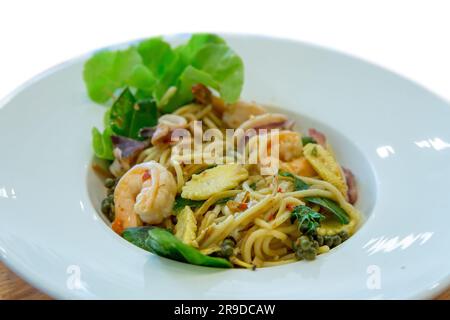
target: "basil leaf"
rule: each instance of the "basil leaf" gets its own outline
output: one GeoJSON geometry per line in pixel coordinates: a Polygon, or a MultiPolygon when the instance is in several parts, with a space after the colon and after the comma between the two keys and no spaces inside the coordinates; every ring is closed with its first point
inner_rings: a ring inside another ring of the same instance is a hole
{"type": "Polygon", "coordinates": [[[304,146],[308,144],[309,143],[317,144],[316,140],[313,138],[309,136],[303,136],[302,139],[302,145],[304,146]]]}
{"type": "Polygon", "coordinates": [[[216,257],[211,257],[203,254],[195,248],[185,244],[168,231],[164,229],[155,227],[148,230],[148,237],[145,242],[145,246],[152,252],[161,256],[171,259],[196,265],[221,268],[232,268],[232,263],[225,259],[216,257]]]}
{"type": "Polygon", "coordinates": [[[204,202],[205,201],[195,200],[185,199],[178,195],[175,199],[173,210],[173,211],[177,213],[183,209],[184,209],[185,206],[188,206],[192,208],[200,207],[204,202]]]}
{"type": "Polygon", "coordinates": [[[131,243],[147,251],[151,252],[151,248],[146,245],[146,240],[148,237],[148,232],[152,227],[135,227],[131,228],[128,228],[123,231],[122,236],[125,239],[131,243]]]}
{"type": "MultiPolygon", "coordinates": [[[[188,206],[192,208],[197,208],[201,206],[206,201],[202,200],[194,200],[182,198],[182,197],[178,195],[175,199],[173,210],[176,214],[177,213],[182,210],[186,206],[188,206]]],[[[224,204],[233,199],[233,197],[225,197],[227,198],[223,198],[216,201],[215,204],[224,204]]]]}
{"type": "Polygon", "coordinates": [[[227,197],[225,198],[224,198],[217,200],[215,204],[224,204],[233,199],[233,197],[227,197]]]}
{"type": "Polygon", "coordinates": [[[156,227],[136,227],[125,229],[122,235],[124,239],[137,246],[145,250],[167,258],[196,265],[221,268],[231,268],[232,264],[227,260],[222,258],[206,256],[196,249],[182,242],[171,233],[164,229],[156,227]]]}
{"type": "Polygon", "coordinates": [[[112,106],[110,110],[110,125],[113,131],[118,135],[129,137],[129,125],[131,121],[132,115],[136,101],[133,95],[129,89],[125,88],[117,99],[112,106]]]}
{"type": "Polygon", "coordinates": [[[129,127],[129,137],[133,139],[141,139],[141,136],[139,134],[140,130],[145,127],[152,127],[157,125],[158,113],[156,102],[152,99],[145,99],[147,100],[142,100],[138,102],[133,111],[129,127]]]}
{"type": "Polygon", "coordinates": [[[299,178],[293,174],[289,172],[282,171],[278,173],[280,176],[293,178],[294,180],[294,187],[295,191],[300,191],[309,189],[309,185],[299,178]]]}
{"type": "Polygon", "coordinates": [[[126,88],[115,102],[111,108],[110,115],[110,126],[115,134],[134,139],[140,139],[139,132],[141,128],[156,126],[158,117],[156,103],[152,100],[145,100],[137,102],[134,96],[128,88],[126,88]]]}
{"type": "Polygon", "coordinates": [[[325,208],[335,215],[341,224],[348,224],[350,221],[348,216],[344,209],[343,209],[334,201],[330,199],[321,197],[306,197],[305,200],[312,203],[319,205],[325,208]]]}

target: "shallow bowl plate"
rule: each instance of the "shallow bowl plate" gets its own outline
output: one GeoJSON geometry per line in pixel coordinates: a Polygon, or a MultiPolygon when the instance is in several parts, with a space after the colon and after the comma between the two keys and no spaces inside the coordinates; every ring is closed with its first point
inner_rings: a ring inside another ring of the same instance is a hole
{"type": "MultiPolygon", "coordinates": [[[[241,55],[245,63],[246,75],[243,98],[277,106],[292,116],[301,131],[313,126],[327,134],[341,162],[356,173],[361,196],[357,206],[364,214],[365,220],[359,231],[348,241],[312,262],[302,262],[251,271],[238,269],[220,270],[183,264],[153,255],[131,245],[113,233],[98,215],[98,201],[104,191],[91,172],[91,127],[101,125],[104,109],[88,100],[82,79],[83,64],[90,54],[55,67],[26,83],[0,103],[0,258],[12,269],[36,287],[57,298],[221,299],[371,298],[429,298],[449,286],[450,204],[450,105],[421,87],[379,67],[337,52],[298,42],[247,35],[224,35],[229,44],[241,55]]],[[[166,37],[172,43],[184,42],[190,36],[184,34],[166,37]]]]}

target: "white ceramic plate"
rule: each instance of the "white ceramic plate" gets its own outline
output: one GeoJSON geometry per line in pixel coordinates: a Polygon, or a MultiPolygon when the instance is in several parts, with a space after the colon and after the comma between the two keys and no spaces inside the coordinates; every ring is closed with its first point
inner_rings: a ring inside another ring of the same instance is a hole
{"type": "MultiPolygon", "coordinates": [[[[183,264],[150,254],[126,242],[111,231],[97,213],[103,190],[90,168],[92,157],[90,128],[100,125],[104,109],[88,100],[82,79],[82,67],[87,55],[56,67],[33,79],[1,102],[0,113],[0,257],[6,264],[36,287],[58,298],[220,299],[375,298],[429,298],[449,286],[450,206],[450,107],[446,102],[420,87],[392,73],[357,59],[336,52],[297,42],[253,36],[225,35],[226,40],[244,58],[246,75],[243,98],[279,106],[295,118],[300,128],[316,127],[326,133],[334,147],[341,162],[356,173],[361,196],[357,205],[365,216],[365,223],[354,236],[342,245],[312,262],[303,262],[251,271],[239,269],[220,270],[183,264]]],[[[178,43],[187,39],[188,34],[168,37],[171,42],[178,43]]]]}

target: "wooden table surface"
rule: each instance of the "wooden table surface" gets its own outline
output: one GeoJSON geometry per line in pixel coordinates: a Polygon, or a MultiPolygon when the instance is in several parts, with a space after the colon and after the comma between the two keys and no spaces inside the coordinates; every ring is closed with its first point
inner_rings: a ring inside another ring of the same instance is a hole
{"type": "MultiPolygon", "coordinates": [[[[5,266],[0,262],[0,300],[11,299],[41,300],[43,299],[48,300],[52,298],[43,293],[32,287],[23,280],[17,276],[5,266]]],[[[441,300],[450,300],[450,287],[448,290],[437,297],[436,299],[441,300]]]]}

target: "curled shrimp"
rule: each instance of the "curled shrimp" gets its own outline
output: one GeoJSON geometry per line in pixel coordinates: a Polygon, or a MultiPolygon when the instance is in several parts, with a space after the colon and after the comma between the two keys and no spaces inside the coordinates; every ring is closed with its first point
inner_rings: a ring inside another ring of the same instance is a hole
{"type": "Polygon", "coordinates": [[[255,116],[260,115],[266,113],[266,110],[262,107],[255,103],[249,103],[241,101],[235,103],[227,106],[224,112],[223,111],[222,119],[225,123],[225,124],[231,128],[237,128],[243,123],[255,116]]]}
{"type": "Polygon", "coordinates": [[[158,124],[154,133],[151,141],[153,145],[164,144],[168,142],[173,131],[177,129],[186,127],[187,123],[185,118],[178,115],[171,114],[167,114],[162,116],[158,120],[158,124]]]}
{"type": "Polygon", "coordinates": [[[272,113],[266,113],[254,116],[253,116],[248,119],[239,125],[239,128],[244,130],[251,129],[268,129],[285,128],[286,123],[288,122],[288,117],[282,114],[272,113]]]}
{"type": "Polygon", "coordinates": [[[119,181],[115,189],[114,195],[115,211],[115,219],[112,225],[114,231],[121,234],[125,228],[140,226],[144,222],[150,224],[159,224],[172,213],[172,209],[177,190],[176,182],[172,174],[163,166],[154,161],[150,161],[136,165],[126,172],[119,181]]]}
{"type": "Polygon", "coordinates": [[[300,135],[296,132],[287,130],[278,131],[257,135],[252,137],[249,141],[249,148],[250,152],[259,152],[265,149],[267,155],[271,155],[273,157],[278,157],[282,161],[290,161],[301,156],[302,154],[302,148],[301,139],[300,135]],[[273,143],[277,145],[278,149],[278,154],[275,154],[272,150],[274,146],[273,143]],[[261,139],[264,137],[266,139],[261,139]]]}
{"type": "Polygon", "coordinates": [[[280,163],[280,167],[282,170],[290,172],[301,176],[312,177],[317,176],[317,174],[312,166],[305,157],[299,157],[287,162],[283,162],[283,161],[280,163]]]}

